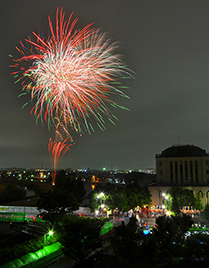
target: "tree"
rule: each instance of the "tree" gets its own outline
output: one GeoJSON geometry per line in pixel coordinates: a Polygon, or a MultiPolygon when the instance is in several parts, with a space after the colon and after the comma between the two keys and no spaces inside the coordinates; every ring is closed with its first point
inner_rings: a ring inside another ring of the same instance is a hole
{"type": "Polygon", "coordinates": [[[101,187],[101,186],[95,188],[95,190],[90,193],[89,198],[89,207],[90,207],[92,211],[94,211],[100,207],[102,201],[105,205],[105,206],[112,210],[113,210],[117,208],[124,212],[126,212],[131,209],[135,209],[136,206],[142,207],[145,205],[150,205],[151,203],[151,196],[149,191],[148,188],[138,188],[134,186],[132,186],[124,187],[113,184],[107,183],[105,187],[101,187]],[[103,192],[105,196],[98,198],[96,197],[103,192]]]}
{"type": "Polygon", "coordinates": [[[130,263],[138,263],[138,259],[140,259],[140,248],[140,234],[136,232],[137,228],[136,220],[133,216],[131,219],[130,217],[129,223],[125,226],[124,222],[119,226],[114,229],[114,231],[111,236],[110,241],[111,245],[116,256],[117,257],[121,256],[122,257],[126,259],[130,263]]]}
{"type": "Polygon", "coordinates": [[[20,200],[25,198],[26,194],[26,190],[24,190],[14,183],[11,183],[6,186],[5,191],[0,194],[0,201],[3,202],[10,202],[20,200]]]}
{"type": "MultiPolygon", "coordinates": [[[[206,255],[208,254],[207,250],[208,246],[208,239],[207,235],[203,234],[192,234],[191,236],[187,238],[185,242],[184,257],[184,261],[188,266],[186,267],[191,267],[191,264],[193,264],[195,258],[200,258],[204,256],[202,255],[206,255]]],[[[208,267],[208,265],[204,266],[200,265],[202,264],[200,263],[197,264],[199,265],[194,267],[208,267]]]]}
{"type": "Polygon", "coordinates": [[[42,213],[40,214],[42,215],[44,220],[50,221],[52,223],[57,223],[62,220],[63,217],[68,213],[78,209],[79,208],[79,204],[72,193],[68,193],[65,191],[55,189],[57,190],[51,191],[49,190],[43,193],[41,193],[40,198],[37,203],[38,210],[42,213]],[[43,210],[45,211],[41,212],[43,210]]]}
{"type": "Polygon", "coordinates": [[[88,196],[89,202],[88,201],[88,206],[91,210],[92,212],[96,212],[95,211],[100,209],[101,205],[101,203],[105,201],[106,197],[106,192],[104,192],[105,190],[104,186],[99,184],[98,184],[93,191],[92,190],[88,196]],[[104,196],[101,196],[101,193],[105,193],[104,196]],[[99,195],[99,199],[98,197],[99,195]]]}
{"type": "Polygon", "coordinates": [[[84,188],[84,184],[81,178],[67,176],[64,170],[59,171],[56,178],[56,183],[54,187],[54,191],[58,190],[62,190],[68,193],[70,193],[74,195],[76,200],[79,204],[84,200],[84,197],[86,193],[86,191],[84,188]]]}
{"type": "Polygon", "coordinates": [[[192,225],[193,222],[190,216],[183,214],[183,216],[162,216],[156,219],[156,227],[153,231],[152,238],[158,249],[156,252],[156,261],[167,263],[169,268],[173,257],[182,257],[183,253],[182,251],[182,247],[185,242],[184,236],[185,232],[189,230],[189,229],[192,225]]]}
{"type": "Polygon", "coordinates": [[[170,191],[168,191],[168,197],[170,197],[166,200],[165,201],[165,205],[167,206],[168,210],[171,210],[174,214],[175,215],[179,215],[181,206],[194,206],[196,201],[196,200],[193,194],[190,190],[181,188],[182,187],[175,186],[174,185],[170,191]]]}
{"type": "Polygon", "coordinates": [[[178,193],[172,189],[171,190],[166,196],[167,196],[167,199],[164,200],[164,204],[165,204],[167,210],[172,212],[172,214],[178,216],[176,215],[180,215],[180,202],[178,193]]]}
{"type": "Polygon", "coordinates": [[[129,210],[128,203],[127,195],[126,193],[126,189],[121,187],[118,187],[113,184],[113,186],[111,190],[107,188],[104,190],[108,192],[107,197],[105,203],[112,211],[117,208],[124,212],[129,210]]]}
{"type": "Polygon", "coordinates": [[[150,205],[151,203],[151,196],[148,189],[146,188],[138,189],[140,188],[132,187],[128,187],[126,188],[126,192],[128,203],[128,205],[129,209],[133,209],[134,210],[136,206],[143,207],[146,205],[150,205]]]}
{"type": "Polygon", "coordinates": [[[64,172],[59,173],[56,181],[56,185],[54,186],[52,191],[49,190],[40,194],[40,198],[37,203],[38,210],[41,212],[42,211],[43,218],[53,223],[58,223],[66,214],[78,209],[85,195],[85,191],[83,182],[79,179],[67,178],[64,172]]]}
{"type": "Polygon", "coordinates": [[[199,192],[197,195],[197,198],[196,198],[194,206],[197,210],[202,211],[204,207],[203,206],[200,194],[199,192]]]}
{"type": "Polygon", "coordinates": [[[103,236],[100,234],[103,224],[104,226],[105,221],[104,219],[90,218],[74,216],[72,217],[66,217],[63,223],[63,229],[62,229],[60,242],[62,243],[63,248],[63,252],[68,258],[72,258],[78,262],[83,262],[91,253],[97,249],[102,247],[104,242],[103,236]]]}
{"type": "Polygon", "coordinates": [[[209,221],[209,205],[208,203],[205,207],[203,212],[207,221],[209,221]]]}
{"type": "Polygon", "coordinates": [[[194,206],[196,200],[193,194],[193,192],[187,189],[182,189],[181,195],[180,196],[180,200],[181,206],[194,206]]]}
{"type": "Polygon", "coordinates": [[[97,186],[94,191],[92,191],[89,195],[89,206],[93,212],[100,209],[102,203],[106,205],[104,206],[113,211],[114,209],[119,208],[121,209],[119,210],[127,211],[128,209],[127,202],[128,202],[125,189],[122,187],[118,186],[114,184],[107,183],[104,187],[100,185],[97,186]],[[102,197],[101,193],[103,193],[102,197]]]}

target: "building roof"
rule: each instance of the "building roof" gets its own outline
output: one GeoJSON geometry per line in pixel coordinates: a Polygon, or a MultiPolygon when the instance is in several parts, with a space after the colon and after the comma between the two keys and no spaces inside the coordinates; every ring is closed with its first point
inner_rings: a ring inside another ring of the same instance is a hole
{"type": "Polygon", "coordinates": [[[163,153],[160,154],[155,156],[158,157],[187,157],[204,156],[208,156],[209,154],[204,150],[196,146],[192,145],[173,145],[173,146],[168,148],[161,152],[163,153]]]}

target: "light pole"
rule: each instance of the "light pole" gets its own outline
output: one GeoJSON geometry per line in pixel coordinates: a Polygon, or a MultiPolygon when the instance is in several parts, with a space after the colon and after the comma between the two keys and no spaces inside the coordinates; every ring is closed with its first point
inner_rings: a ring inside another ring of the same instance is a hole
{"type": "Polygon", "coordinates": [[[54,233],[54,231],[53,230],[49,230],[48,232],[44,234],[44,245],[46,245],[46,239],[53,235],[54,233]]]}
{"type": "Polygon", "coordinates": [[[170,215],[170,211],[168,211],[169,208],[168,202],[170,201],[169,198],[169,196],[164,193],[162,193],[162,195],[164,198],[163,202],[163,207],[162,205],[164,214],[165,212],[164,210],[166,209],[167,211],[166,211],[166,215],[170,216],[168,215],[170,215]],[[166,203],[165,205],[164,203],[165,201],[166,203]]]}
{"type": "MultiPolygon", "coordinates": [[[[97,195],[97,200],[98,200],[100,205],[99,209],[99,211],[101,211],[102,212],[105,206],[105,204],[103,204],[103,200],[104,194],[102,191],[101,193],[97,195]]],[[[96,211],[97,213],[98,211],[98,210],[96,211]]]]}

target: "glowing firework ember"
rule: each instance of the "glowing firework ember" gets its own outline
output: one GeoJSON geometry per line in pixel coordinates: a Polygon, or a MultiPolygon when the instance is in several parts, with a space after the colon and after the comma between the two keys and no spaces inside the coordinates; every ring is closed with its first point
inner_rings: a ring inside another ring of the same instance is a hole
{"type": "Polygon", "coordinates": [[[45,39],[33,32],[33,38],[25,39],[27,47],[21,42],[22,49],[16,48],[22,54],[20,58],[16,60],[14,59],[15,64],[10,66],[19,69],[12,73],[17,78],[16,82],[21,81],[23,94],[30,93],[31,99],[35,99],[35,105],[31,111],[36,117],[42,121],[47,121],[50,128],[52,121],[55,125],[54,117],[59,117],[66,126],[70,126],[80,133],[84,130],[90,133],[95,130],[91,123],[91,118],[95,118],[99,127],[103,130],[105,126],[104,114],[114,125],[114,120],[117,119],[110,111],[110,107],[128,109],[115,103],[109,98],[110,94],[115,93],[127,97],[122,91],[127,86],[122,86],[118,80],[120,78],[127,78],[127,68],[120,59],[119,55],[113,53],[117,47],[116,43],[111,44],[104,34],[100,33],[89,24],[82,29],[74,31],[78,18],[71,21],[73,12],[67,21],[64,17],[65,13],[61,7],[61,10],[57,9],[55,26],[53,26],[50,16],[49,20],[50,36],[45,39]]]}
{"type": "Polygon", "coordinates": [[[66,142],[68,138],[61,142],[52,141],[51,137],[49,140],[48,146],[48,150],[50,155],[51,156],[54,167],[54,171],[52,175],[52,185],[55,185],[55,181],[56,175],[57,165],[59,161],[68,150],[70,150],[70,146],[72,146],[72,144],[66,144],[66,142]]]}

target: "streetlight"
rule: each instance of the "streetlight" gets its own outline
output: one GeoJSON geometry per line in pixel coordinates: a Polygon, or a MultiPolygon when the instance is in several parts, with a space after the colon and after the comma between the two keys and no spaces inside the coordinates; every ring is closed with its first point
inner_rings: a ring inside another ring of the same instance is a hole
{"type": "Polygon", "coordinates": [[[46,245],[46,238],[48,238],[54,234],[54,231],[53,230],[49,230],[48,232],[44,234],[44,245],[46,245]]]}
{"type": "Polygon", "coordinates": [[[169,212],[168,210],[166,213],[167,216],[170,216],[171,214],[170,210],[169,212]]]}
{"type": "Polygon", "coordinates": [[[51,229],[48,233],[49,236],[52,236],[54,233],[53,229],[52,231],[51,229]]]}
{"type": "Polygon", "coordinates": [[[97,199],[100,205],[100,208],[102,212],[105,206],[103,203],[104,194],[102,191],[101,193],[97,195],[97,199]]]}
{"type": "Polygon", "coordinates": [[[171,212],[167,210],[170,208],[170,204],[169,201],[170,203],[170,199],[169,195],[167,195],[164,193],[162,193],[163,198],[164,196],[163,204],[162,209],[163,207],[163,212],[166,213],[167,216],[170,216],[171,214],[171,212]],[[164,206],[164,201],[166,201],[166,203],[164,206]],[[166,208],[166,212],[164,211],[166,208]]]}

